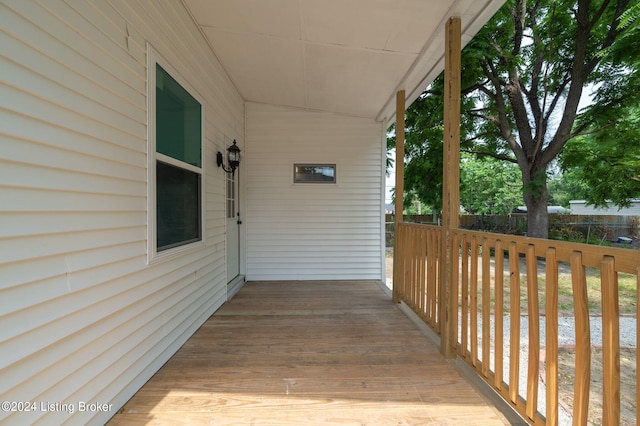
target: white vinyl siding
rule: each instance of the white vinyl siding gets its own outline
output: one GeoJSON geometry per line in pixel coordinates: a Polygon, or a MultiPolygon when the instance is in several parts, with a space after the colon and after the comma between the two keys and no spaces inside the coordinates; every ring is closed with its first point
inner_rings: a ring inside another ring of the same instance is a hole
{"type": "Polygon", "coordinates": [[[215,152],[224,149],[225,137],[244,141],[244,103],[179,0],[46,1],[17,1],[0,3],[0,229],[0,401],[50,401],[75,405],[76,412],[0,412],[0,424],[103,424],[139,388],[226,299],[224,173],[215,168],[215,152]],[[204,107],[203,183],[205,190],[204,246],[179,256],[149,265],[147,261],[147,42],[151,44],[202,95],[204,107]],[[78,401],[112,403],[112,412],[103,413],[77,410],[78,401]]]}
{"type": "Polygon", "coordinates": [[[383,239],[384,135],[382,124],[372,120],[325,113],[311,112],[250,103],[247,107],[246,135],[247,205],[247,278],[254,280],[276,280],[383,279],[383,239]],[[293,184],[293,167],[294,163],[336,164],[337,184],[293,184]]]}
{"type": "Polygon", "coordinates": [[[630,206],[621,208],[612,204],[608,207],[601,208],[597,208],[592,205],[587,205],[586,201],[582,200],[572,200],[570,203],[571,214],[578,215],[617,215],[636,216],[640,216],[640,200],[630,200],[630,206]]]}

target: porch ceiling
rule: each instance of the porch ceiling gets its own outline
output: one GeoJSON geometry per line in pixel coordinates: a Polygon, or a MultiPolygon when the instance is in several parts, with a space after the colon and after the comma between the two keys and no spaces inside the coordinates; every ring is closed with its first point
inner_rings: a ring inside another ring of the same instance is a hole
{"type": "Polygon", "coordinates": [[[407,104],[411,103],[444,68],[444,24],[450,16],[459,16],[462,20],[463,46],[499,8],[505,0],[189,0],[183,0],[241,95],[248,101],[339,113],[390,121],[394,119],[396,90],[404,89],[407,93],[407,104]]]}

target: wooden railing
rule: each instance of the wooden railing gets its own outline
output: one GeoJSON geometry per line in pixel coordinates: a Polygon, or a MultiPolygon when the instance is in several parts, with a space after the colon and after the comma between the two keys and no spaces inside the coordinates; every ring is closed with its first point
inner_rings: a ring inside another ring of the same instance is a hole
{"type": "MultiPolygon", "coordinates": [[[[575,367],[571,374],[576,378],[571,398],[573,407],[569,414],[574,424],[583,425],[589,421],[610,425],[620,424],[621,417],[620,358],[620,309],[618,293],[618,280],[621,274],[634,285],[633,299],[637,341],[639,326],[637,307],[640,269],[640,252],[636,251],[457,229],[452,231],[452,265],[444,265],[441,250],[442,227],[402,223],[396,230],[394,292],[435,331],[452,330],[455,336],[450,336],[455,352],[464,360],[530,423],[557,425],[561,416],[559,410],[559,315],[570,316],[575,332],[575,367]],[[597,419],[588,418],[592,383],[591,366],[594,345],[602,347],[602,416],[597,419]],[[592,342],[590,324],[595,318],[602,321],[602,342],[592,342]],[[449,290],[439,286],[440,277],[446,267],[451,268],[453,286],[449,290]],[[438,315],[447,303],[442,294],[447,292],[458,312],[447,316],[438,315]],[[594,286],[595,279],[596,299],[586,291],[594,286]],[[445,327],[441,318],[448,318],[453,323],[445,327]]],[[[637,376],[633,391],[635,407],[640,406],[637,376]]],[[[635,350],[635,371],[640,370],[638,349],[635,350]]]]}

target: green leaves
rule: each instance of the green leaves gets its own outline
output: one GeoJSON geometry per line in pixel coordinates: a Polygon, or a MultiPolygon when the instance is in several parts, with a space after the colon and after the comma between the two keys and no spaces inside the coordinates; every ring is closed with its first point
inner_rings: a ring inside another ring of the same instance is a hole
{"type": "MultiPolygon", "coordinates": [[[[541,203],[547,200],[546,171],[568,142],[576,136],[590,134],[589,142],[572,142],[573,150],[562,163],[565,168],[577,167],[577,161],[583,159],[586,166],[604,176],[605,163],[614,179],[599,183],[582,174],[591,184],[620,186],[616,197],[620,200],[634,194],[637,171],[636,154],[639,150],[635,133],[638,102],[640,98],[640,52],[637,46],[640,35],[640,0],[509,0],[464,48],[462,57],[461,150],[482,157],[500,158],[517,163],[526,183],[527,203],[541,203]],[[586,86],[595,88],[595,105],[578,115],[577,106],[586,86]],[[621,168],[614,173],[612,167],[621,168]]],[[[443,79],[441,75],[407,111],[406,165],[405,182],[408,191],[413,191],[425,203],[440,209],[442,170],[443,79]]],[[[481,211],[484,207],[474,205],[473,210],[481,211]]],[[[495,193],[502,194],[499,188],[492,188],[495,193]]],[[[529,221],[537,230],[542,227],[529,221]]]]}
{"type": "Polygon", "coordinates": [[[461,178],[462,184],[460,198],[461,206],[468,212],[472,214],[485,214],[506,215],[512,212],[514,208],[522,204],[522,187],[520,174],[517,165],[510,163],[489,158],[482,160],[476,159],[472,156],[464,156],[461,163],[461,178]]]}
{"type": "Polygon", "coordinates": [[[628,206],[630,199],[640,198],[640,107],[628,109],[624,115],[616,120],[616,125],[571,140],[562,154],[560,164],[564,170],[571,171],[577,175],[580,180],[587,183],[590,189],[586,198],[589,203],[598,206],[606,206],[611,203],[620,206],[628,206]]]}

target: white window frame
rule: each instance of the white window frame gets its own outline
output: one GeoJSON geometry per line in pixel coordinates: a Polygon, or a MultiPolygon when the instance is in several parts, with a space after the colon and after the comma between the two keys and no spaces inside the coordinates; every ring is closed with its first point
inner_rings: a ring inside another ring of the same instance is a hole
{"type": "Polygon", "coordinates": [[[173,66],[147,42],[147,142],[147,243],[148,264],[166,260],[202,248],[205,244],[206,205],[205,194],[205,174],[206,164],[204,160],[205,144],[205,108],[203,99],[199,94],[173,66]],[[200,168],[165,155],[156,152],[156,63],[160,66],[188,92],[201,106],[201,154],[200,168]],[[200,240],[161,251],[157,250],[157,217],[156,194],[156,166],[157,160],[196,173],[200,174],[200,240]]]}

